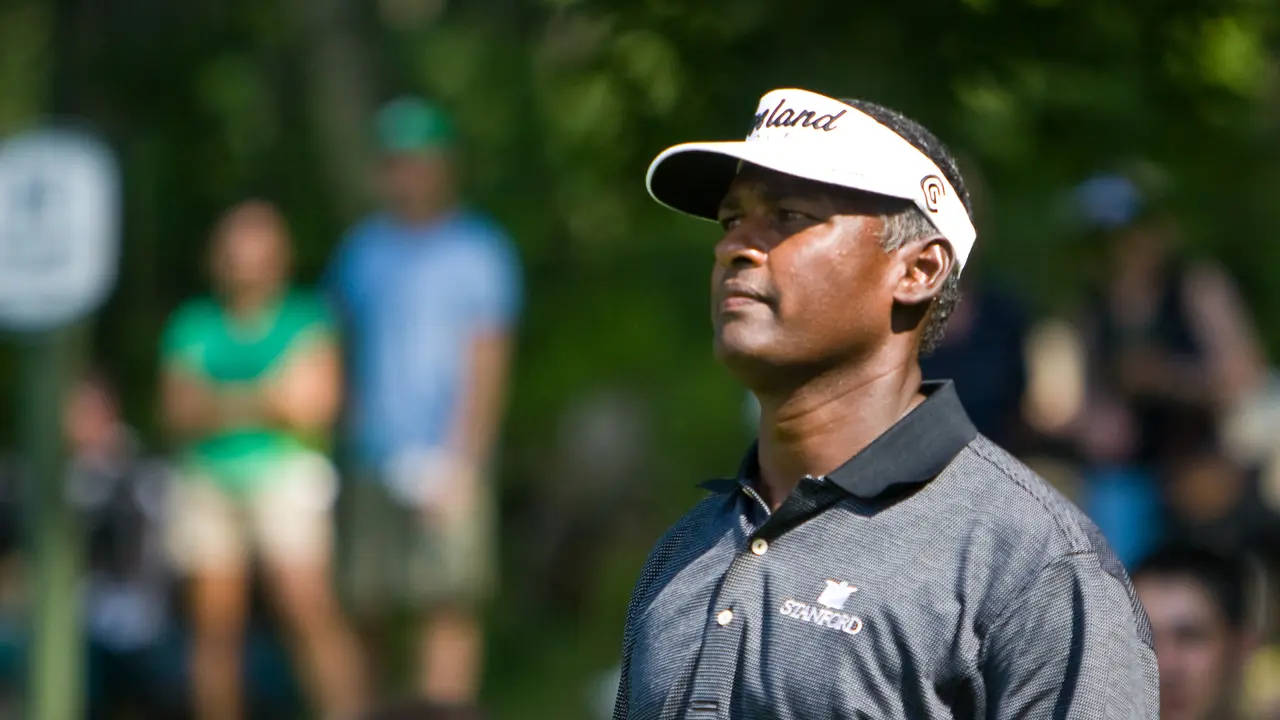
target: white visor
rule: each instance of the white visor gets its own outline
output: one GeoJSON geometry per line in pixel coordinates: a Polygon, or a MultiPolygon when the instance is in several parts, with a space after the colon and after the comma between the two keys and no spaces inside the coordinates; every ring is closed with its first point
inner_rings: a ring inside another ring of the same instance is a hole
{"type": "Polygon", "coordinates": [[[652,197],[665,206],[705,219],[716,220],[720,204],[742,161],[811,180],[907,200],[915,204],[951,245],[958,265],[962,269],[976,239],[976,232],[960,197],[936,164],[907,140],[873,118],[844,102],[802,89],[776,89],[761,98],[750,134],[742,141],[684,143],[664,150],[650,164],[645,182],[652,197]]]}

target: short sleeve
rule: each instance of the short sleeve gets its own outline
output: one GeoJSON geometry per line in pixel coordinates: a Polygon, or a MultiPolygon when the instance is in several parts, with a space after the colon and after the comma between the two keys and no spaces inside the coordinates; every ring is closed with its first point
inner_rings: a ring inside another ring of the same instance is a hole
{"type": "Polygon", "coordinates": [[[476,245],[469,255],[467,274],[470,288],[468,308],[471,321],[475,326],[483,328],[504,328],[515,324],[521,310],[522,294],[522,277],[519,260],[514,247],[507,237],[495,231],[476,245]]]}
{"type": "Polygon", "coordinates": [[[332,312],[324,297],[317,292],[294,289],[288,296],[284,313],[279,321],[280,343],[276,359],[291,356],[295,353],[306,352],[336,341],[336,332],[332,312]]]}
{"type": "Polygon", "coordinates": [[[161,360],[164,365],[177,365],[189,370],[202,371],[204,363],[204,348],[208,339],[210,317],[206,301],[194,300],[185,303],[172,313],[167,321],[161,336],[160,351],[161,360]]]}
{"type": "Polygon", "coordinates": [[[1104,571],[1093,553],[1070,555],[1045,567],[1026,590],[1014,599],[989,631],[984,642],[983,673],[988,699],[988,719],[997,720],[1034,717],[1100,720],[1155,720],[1158,716],[1158,684],[1155,660],[1145,617],[1122,574],[1118,578],[1104,571]]]}

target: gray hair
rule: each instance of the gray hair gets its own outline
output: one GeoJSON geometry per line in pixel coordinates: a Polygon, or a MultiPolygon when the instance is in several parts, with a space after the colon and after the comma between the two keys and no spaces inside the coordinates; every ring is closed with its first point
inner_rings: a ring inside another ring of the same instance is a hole
{"type": "MultiPolygon", "coordinates": [[[[939,234],[937,229],[915,205],[908,203],[902,210],[882,215],[883,227],[881,244],[885,251],[895,250],[907,243],[920,238],[939,234]]],[[[947,320],[960,299],[959,280],[959,265],[955,264],[939,293],[931,302],[931,306],[926,316],[919,354],[927,354],[936,349],[943,337],[947,320]]]]}

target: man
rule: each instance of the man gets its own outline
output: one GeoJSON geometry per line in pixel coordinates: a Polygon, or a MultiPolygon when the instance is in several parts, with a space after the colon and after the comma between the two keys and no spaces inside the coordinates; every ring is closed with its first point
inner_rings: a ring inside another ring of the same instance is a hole
{"type": "Polygon", "coordinates": [[[646,563],[629,607],[615,718],[1155,718],[1156,671],[1148,624],[1122,569],[1092,524],[1030,471],[974,430],[948,382],[922,382],[917,356],[936,342],[956,296],[957,277],[975,238],[962,181],[951,156],[934,136],[912,120],[866,101],[841,101],[803,90],[785,89],[765,94],[745,142],[691,143],[667,149],[649,166],[648,189],[660,203],[723,225],[710,281],[715,353],[760,401],[759,439],[746,455],[736,477],[707,484],[712,493],[663,536],[646,563]]]}
{"type": "Polygon", "coordinates": [[[401,646],[395,614],[423,612],[412,654],[416,670],[408,688],[415,696],[442,704],[464,705],[475,701],[481,665],[482,634],[478,615],[492,583],[493,518],[490,488],[485,480],[500,419],[520,292],[520,273],[513,245],[490,219],[459,206],[454,174],[454,132],[449,120],[438,108],[418,98],[401,98],[385,106],[377,116],[376,135],[382,150],[381,189],[388,210],[361,223],[350,234],[330,267],[329,284],[346,322],[351,391],[347,417],[348,449],[356,478],[350,490],[346,580],[356,613],[390,645],[401,646]]]}
{"type": "Polygon", "coordinates": [[[1237,717],[1243,671],[1253,643],[1246,623],[1245,572],[1239,560],[1196,547],[1166,546],[1143,561],[1134,574],[1135,588],[1151,619],[1160,671],[1160,717],[1166,720],[1229,720],[1237,717]]]}

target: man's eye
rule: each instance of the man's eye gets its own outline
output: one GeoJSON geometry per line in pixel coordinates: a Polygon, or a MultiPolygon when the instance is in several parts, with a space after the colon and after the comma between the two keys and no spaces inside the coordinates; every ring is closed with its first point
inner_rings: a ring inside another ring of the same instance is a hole
{"type": "Polygon", "coordinates": [[[781,221],[789,223],[807,222],[811,222],[815,219],[808,214],[797,210],[781,209],[779,212],[779,217],[781,221]]]}
{"type": "Polygon", "coordinates": [[[721,217],[719,221],[723,229],[727,231],[737,226],[741,221],[741,215],[727,215],[721,217]]]}

